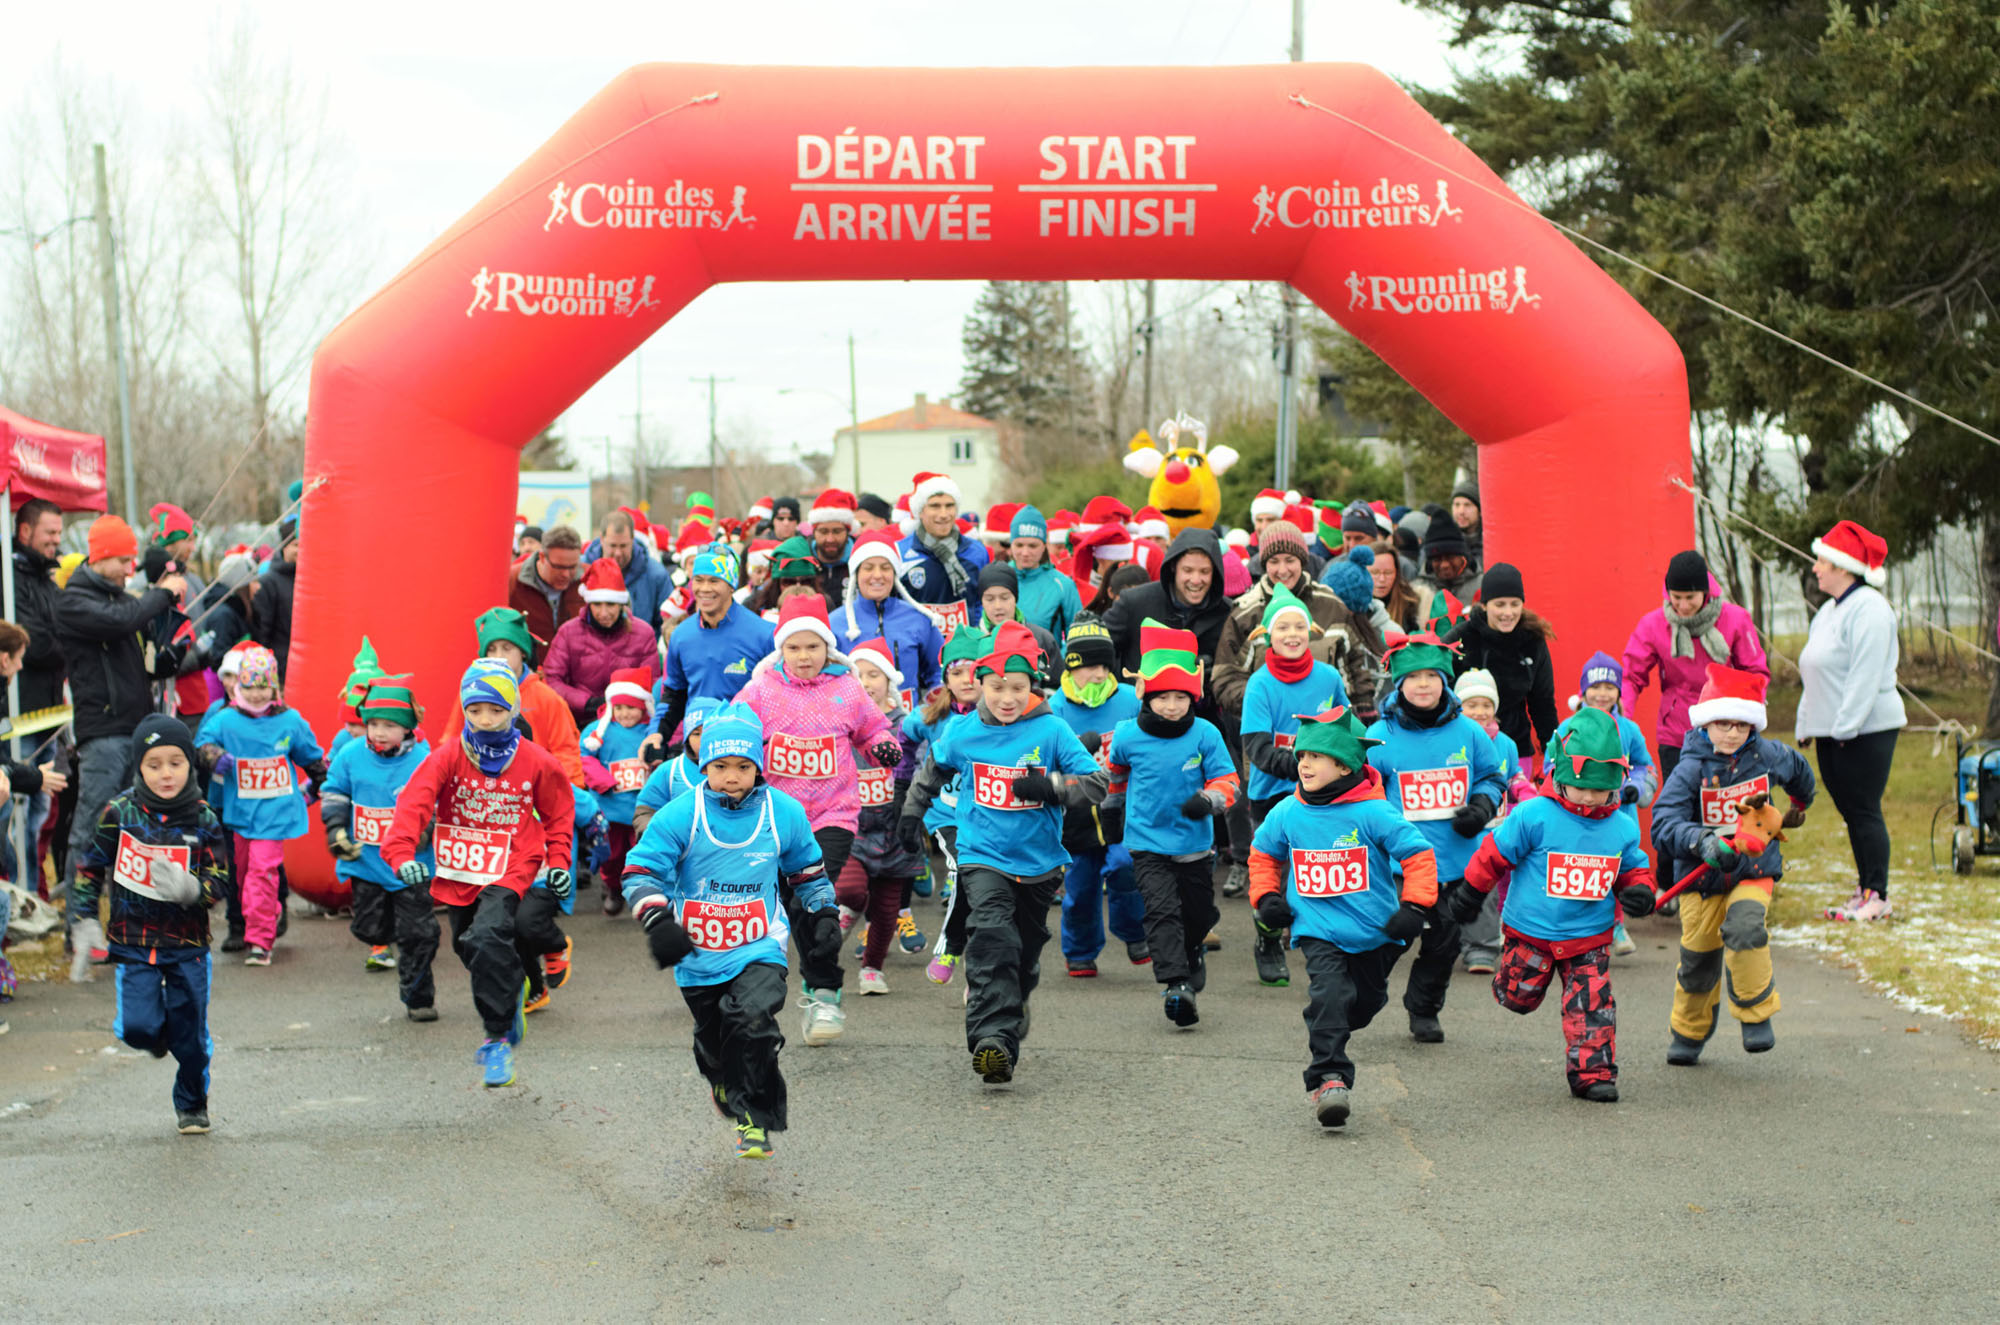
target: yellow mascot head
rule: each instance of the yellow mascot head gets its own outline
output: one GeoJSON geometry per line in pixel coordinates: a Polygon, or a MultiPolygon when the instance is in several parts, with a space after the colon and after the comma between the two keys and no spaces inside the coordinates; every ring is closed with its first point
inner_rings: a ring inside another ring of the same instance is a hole
{"type": "Polygon", "coordinates": [[[1147,502],[1165,516],[1171,538],[1190,526],[1212,528],[1220,513],[1221,498],[1218,478],[1238,460],[1238,454],[1226,445],[1208,449],[1205,424],[1182,413],[1160,425],[1158,443],[1143,430],[1133,439],[1123,463],[1124,467],[1151,480],[1147,502]]]}

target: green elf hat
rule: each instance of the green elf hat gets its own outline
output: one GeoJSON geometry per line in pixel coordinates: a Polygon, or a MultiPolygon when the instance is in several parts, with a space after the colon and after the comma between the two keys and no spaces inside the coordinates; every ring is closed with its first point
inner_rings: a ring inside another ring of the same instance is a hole
{"type": "Polygon", "coordinates": [[[1172,628],[1148,617],[1142,623],[1140,631],[1140,662],[1138,672],[1138,693],[1141,700],[1151,693],[1182,692],[1198,699],[1202,693],[1202,672],[1196,636],[1193,632],[1172,628]]]}
{"type": "Polygon", "coordinates": [[[713,524],[715,517],[714,502],[710,494],[700,491],[689,493],[687,500],[687,508],[689,517],[707,524],[713,524]]]}
{"type": "Polygon", "coordinates": [[[184,509],[171,503],[162,502],[154,505],[149,512],[148,541],[151,546],[163,546],[178,539],[196,537],[199,531],[192,518],[184,509]]]}
{"type": "Polygon", "coordinates": [[[1556,782],[1585,789],[1616,790],[1622,786],[1629,768],[1615,719],[1601,710],[1586,707],[1571,718],[1557,738],[1557,748],[1552,756],[1553,776],[1556,782]]]}
{"type": "Polygon", "coordinates": [[[1303,618],[1312,634],[1322,633],[1314,621],[1307,605],[1285,585],[1277,585],[1269,600],[1261,618],[1260,628],[1267,633],[1278,618],[1288,612],[1295,612],[1303,618]]]}
{"type": "Polygon", "coordinates": [[[1444,643],[1433,632],[1408,636],[1384,654],[1392,683],[1399,683],[1406,676],[1422,670],[1436,670],[1450,683],[1454,673],[1457,645],[1444,643]]]}
{"type": "Polygon", "coordinates": [[[1426,622],[1427,630],[1432,634],[1441,636],[1449,631],[1463,620],[1469,612],[1469,607],[1447,590],[1441,587],[1433,594],[1426,622]]]}
{"type": "Polygon", "coordinates": [[[980,628],[960,623],[951,631],[942,648],[940,658],[940,669],[947,672],[958,663],[977,663],[990,652],[991,637],[980,628]]]}
{"type": "Polygon", "coordinates": [[[1318,500],[1313,503],[1315,508],[1314,523],[1316,536],[1323,547],[1335,552],[1340,551],[1343,545],[1341,523],[1344,512],[1342,504],[1336,500],[1318,500]]]}
{"type": "Polygon", "coordinates": [[[795,535],[780,543],[771,553],[771,575],[773,579],[807,579],[819,576],[821,568],[815,557],[812,542],[803,536],[795,535]]]}
{"type": "Polygon", "coordinates": [[[480,614],[474,621],[479,650],[482,657],[493,642],[502,641],[510,643],[522,650],[531,669],[535,663],[537,642],[529,630],[524,614],[516,609],[497,607],[480,614]]]}
{"type": "Polygon", "coordinates": [[[364,721],[380,719],[395,722],[414,732],[422,718],[422,710],[412,689],[402,683],[409,679],[408,674],[381,677],[368,686],[358,705],[360,718],[364,721]]]}
{"type": "Polygon", "coordinates": [[[1041,650],[1028,626],[1018,621],[1002,623],[990,637],[988,653],[978,660],[976,674],[982,678],[990,672],[1003,674],[1016,673],[1036,677],[1041,671],[1041,650]]]}
{"type": "Polygon", "coordinates": [[[1336,707],[1320,713],[1296,715],[1300,726],[1295,738],[1294,753],[1315,753],[1335,759],[1352,771],[1366,767],[1366,749],[1383,743],[1382,739],[1365,736],[1366,728],[1348,707],[1336,707]]]}
{"type": "Polygon", "coordinates": [[[343,708],[353,709],[358,706],[370,683],[385,675],[371,642],[365,634],[359,649],[353,659],[351,672],[342,689],[343,708]]]}

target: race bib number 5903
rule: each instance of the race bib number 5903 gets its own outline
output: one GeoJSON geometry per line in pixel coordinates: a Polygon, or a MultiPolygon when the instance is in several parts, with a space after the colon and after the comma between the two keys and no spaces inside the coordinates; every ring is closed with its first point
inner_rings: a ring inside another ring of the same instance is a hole
{"type": "Polygon", "coordinates": [[[1546,894],[1556,900],[1601,901],[1608,896],[1619,873],[1619,857],[1560,852],[1549,852],[1546,894]]]}
{"type": "Polygon", "coordinates": [[[1291,854],[1294,888],[1300,897],[1327,898],[1366,892],[1369,885],[1367,867],[1367,848],[1362,846],[1320,849],[1293,848],[1291,854]]]}

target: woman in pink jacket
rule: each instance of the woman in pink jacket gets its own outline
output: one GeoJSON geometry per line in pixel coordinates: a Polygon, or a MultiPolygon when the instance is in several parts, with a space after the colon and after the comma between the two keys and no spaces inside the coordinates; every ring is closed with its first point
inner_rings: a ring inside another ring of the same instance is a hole
{"type": "Polygon", "coordinates": [[[1752,619],[1744,608],[1720,599],[1720,588],[1699,552],[1691,550],[1675,554],[1666,573],[1664,605],[1641,618],[1624,648],[1623,710],[1631,714],[1654,671],[1658,669],[1662,694],[1656,732],[1662,783],[1675,767],[1689,726],[1689,710],[1699,697],[1710,662],[1768,676],[1768,663],[1752,619]]]}
{"type": "Polygon", "coordinates": [[[632,617],[622,572],[614,560],[604,557],[590,564],[580,588],[587,609],[558,628],[541,667],[541,676],[572,710],[580,728],[597,717],[613,672],[638,667],[656,679],[659,673],[657,638],[653,627],[632,617]]]}

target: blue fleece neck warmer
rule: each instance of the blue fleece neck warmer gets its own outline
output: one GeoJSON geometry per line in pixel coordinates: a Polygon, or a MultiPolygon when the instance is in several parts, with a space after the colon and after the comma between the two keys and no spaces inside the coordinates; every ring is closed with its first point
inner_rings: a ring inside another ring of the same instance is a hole
{"type": "Polygon", "coordinates": [[[514,756],[521,738],[518,728],[512,725],[499,731],[486,731],[473,728],[468,724],[463,731],[463,744],[468,754],[477,764],[484,775],[495,776],[505,769],[514,756]]]}

